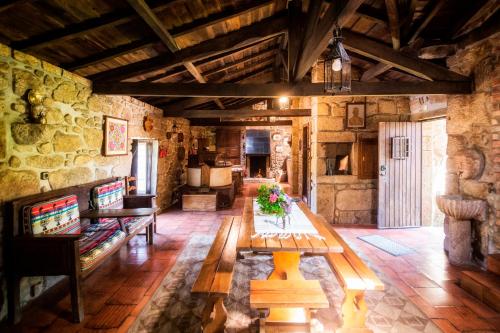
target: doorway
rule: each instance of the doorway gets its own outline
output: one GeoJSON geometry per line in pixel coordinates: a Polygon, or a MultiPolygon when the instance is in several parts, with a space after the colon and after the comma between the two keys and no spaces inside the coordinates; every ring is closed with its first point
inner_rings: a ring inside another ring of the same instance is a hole
{"type": "Polygon", "coordinates": [[[447,146],[446,118],[440,118],[422,122],[422,191],[423,195],[422,200],[422,226],[442,226],[444,222],[444,214],[438,208],[435,199],[437,195],[444,194],[445,190],[445,181],[447,156],[446,152],[447,146]]]}

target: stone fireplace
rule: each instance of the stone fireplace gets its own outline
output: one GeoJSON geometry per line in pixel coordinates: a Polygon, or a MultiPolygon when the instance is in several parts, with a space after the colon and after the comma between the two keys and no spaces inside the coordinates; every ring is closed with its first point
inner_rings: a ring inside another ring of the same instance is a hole
{"type": "Polygon", "coordinates": [[[248,176],[252,178],[269,178],[270,162],[270,155],[250,154],[246,154],[246,168],[248,176]]]}

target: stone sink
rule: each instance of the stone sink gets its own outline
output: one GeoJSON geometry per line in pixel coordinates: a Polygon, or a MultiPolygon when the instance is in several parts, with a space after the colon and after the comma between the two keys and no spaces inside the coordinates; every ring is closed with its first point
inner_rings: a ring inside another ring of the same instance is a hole
{"type": "Polygon", "coordinates": [[[482,217],[485,213],[487,208],[485,200],[466,198],[460,195],[441,195],[436,197],[436,201],[439,208],[443,213],[457,220],[469,220],[475,218],[482,217]]]}

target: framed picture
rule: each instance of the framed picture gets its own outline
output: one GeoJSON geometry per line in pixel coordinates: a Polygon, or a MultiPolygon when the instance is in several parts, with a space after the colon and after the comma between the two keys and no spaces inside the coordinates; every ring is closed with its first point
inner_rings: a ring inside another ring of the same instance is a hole
{"type": "Polygon", "coordinates": [[[128,155],[128,120],[113,117],[109,116],[105,116],[104,131],[104,156],[111,156],[128,155]]]}
{"type": "Polygon", "coordinates": [[[346,128],[354,129],[359,128],[365,128],[366,124],[366,103],[348,103],[346,113],[346,128]]]}

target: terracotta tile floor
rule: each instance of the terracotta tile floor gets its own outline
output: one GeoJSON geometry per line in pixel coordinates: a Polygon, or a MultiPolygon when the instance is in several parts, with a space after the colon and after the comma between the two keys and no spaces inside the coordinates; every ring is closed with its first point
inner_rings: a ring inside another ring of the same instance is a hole
{"type": "MultiPolygon", "coordinates": [[[[136,237],[93,273],[83,284],[85,315],[85,320],[79,324],[70,323],[70,303],[69,296],[53,301],[51,306],[33,306],[23,314],[23,321],[17,326],[8,328],[0,327],[1,332],[54,332],[58,333],[73,332],[126,332],[172,266],[191,234],[195,232],[215,234],[224,215],[241,215],[245,195],[254,195],[257,184],[249,184],[244,187],[244,195],[237,198],[232,209],[217,212],[187,213],[174,209],[158,216],[158,232],[155,236],[155,243],[152,247],[147,245],[143,236],[136,237]]],[[[373,264],[377,265],[398,289],[408,297],[445,332],[475,331],[493,332],[500,327],[500,314],[487,307],[455,285],[460,269],[449,264],[442,248],[443,235],[439,228],[426,228],[398,230],[379,230],[372,228],[344,228],[336,228],[340,234],[354,244],[369,257],[373,264]],[[355,238],[362,235],[374,233],[385,236],[415,249],[416,253],[400,257],[394,257],[355,238]]]]}

